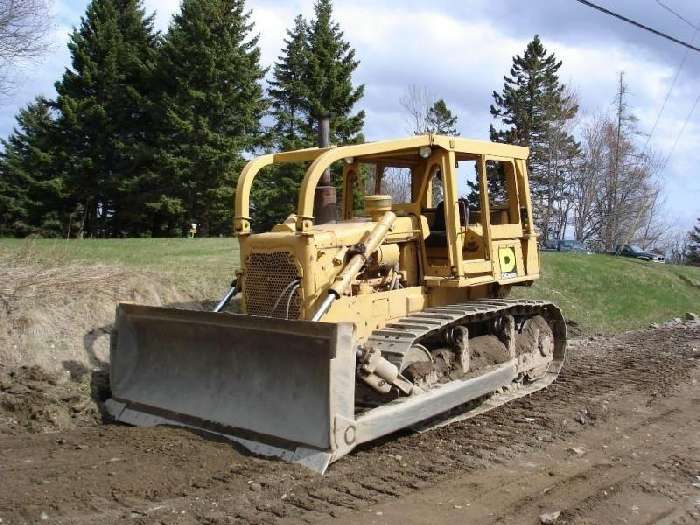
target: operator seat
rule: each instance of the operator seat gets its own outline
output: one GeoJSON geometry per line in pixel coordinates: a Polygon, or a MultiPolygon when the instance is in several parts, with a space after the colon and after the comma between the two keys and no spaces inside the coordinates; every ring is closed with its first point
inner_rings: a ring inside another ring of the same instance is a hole
{"type": "MultiPolygon", "coordinates": [[[[430,230],[430,234],[425,240],[426,246],[433,247],[442,246],[446,246],[447,240],[444,207],[444,201],[442,201],[435,207],[434,220],[433,224],[430,230]]],[[[460,223],[461,227],[466,227],[469,223],[469,204],[466,198],[458,198],[458,204],[460,223]]]]}

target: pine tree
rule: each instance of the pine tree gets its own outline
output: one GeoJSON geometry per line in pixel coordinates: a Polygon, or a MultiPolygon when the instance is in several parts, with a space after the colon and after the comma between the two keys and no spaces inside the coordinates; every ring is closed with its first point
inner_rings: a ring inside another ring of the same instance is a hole
{"type": "Polygon", "coordinates": [[[61,236],[65,234],[69,225],[67,196],[64,190],[63,180],[55,162],[55,125],[48,101],[40,97],[18,112],[16,117],[17,125],[6,141],[2,141],[3,150],[0,156],[0,235],[10,235],[23,236],[30,234],[38,234],[42,236],[61,236]]]}
{"type": "Polygon", "coordinates": [[[202,235],[229,233],[232,218],[231,203],[235,180],[244,163],[242,153],[259,145],[262,140],[260,120],[266,108],[260,83],[265,73],[259,64],[260,54],[257,37],[251,37],[252,25],[243,0],[183,0],[180,13],[174,17],[161,50],[159,65],[159,80],[165,88],[161,100],[160,135],[157,158],[161,167],[160,180],[169,186],[163,190],[169,201],[154,202],[153,206],[167,205],[171,231],[190,222],[196,223],[202,235]]]}
{"type": "MultiPolygon", "coordinates": [[[[284,48],[273,68],[273,74],[268,88],[274,122],[271,132],[272,145],[275,150],[285,151],[315,146],[315,140],[309,135],[304,103],[308,96],[307,80],[305,76],[309,52],[307,39],[308,25],[300,15],[294,19],[294,27],[287,31],[284,48]]],[[[296,197],[305,172],[303,166],[295,163],[276,166],[263,171],[259,176],[259,181],[253,189],[252,202],[253,223],[256,229],[266,231],[295,211],[296,197]]]]}
{"type": "Polygon", "coordinates": [[[427,131],[430,133],[455,136],[459,134],[456,128],[458,117],[451,112],[443,99],[438,99],[428,110],[426,119],[427,131]]]}
{"type": "Polygon", "coordinates": [[[306,74],[306,83],[308,90],[304,100],[304,107],[307,114],[307,134],[314,137],[318,119],[330,113],[331,143],[342,144],[361,142],[363,138],[361,133],[364,123],[364,110],[352,115],[353,107],[364,96],[364,85],[353,87],[352,74],[360,63],[355,58],[355,52],[344,38],[339,24],[332,19],[332,0],[317,0],[315,4],[315,17],[309,25],[308,34],[309,51],[306,74]]]}
{"type": "Polygon", "coordinates": [[[686,257],[689,264],[697,266],[700,266],[700,218],[697,219],[698,224],[694,226],[693,230],[690,231],[688,235],[688,240],[689,240],[687,248],[686,257]]]}
{"type": "MultiPolygon", "coordinates": [[[[427,110],[425,114],[425,129],[422,133],[430,133],[444,135],[457,136],[459,134],[456,128],[458,117],[452,113],[445,103],[444,99],[440,98],[433,103],[427,110]]],[[[444,199],[444,189],[442,186],[442,177],[436,176],[433,180],[433,186],[432,203],[438,203],[444,199]]]]}
{"type": "Polygon", "coordinates": [[[148,175],[150,163],[149,140],[152,106],[152,77],[159,37],[153,30],[153,16],[146,17],[141,0],[91,0],[79,28],[73,31],[68,45],[72,58],[72,68],[66,70],[61,81],[56,84],[58,95],[55,106],[60,113],[58,121],[62,154],[61,161],[67,167],[66,178],[67,188],[75,198],[81,211],[81,234],[107,236],[142,233],[144,205],[142,187],[148,175]]]}
{"type": "MultiPolygon", "coordinates": [[[[274,122],[272,129],[273,145],[276,150],[287,150],[316,146],[318,122],[325,115],[330,115],[331,143],[338,144],[357,143],[363,140],[364,111],[353,114],[354,105],[363,97],[364,86],[353,87],[352,74],[359,64],[355,59],[355,52],[345,40],[338,24],[332,20],[332,4],[330,0],[318,0],[315,5],[315,18],[308,24],[300,15],[295,18],[293,28],[288,31],[283,50],[274,68],[269,91],[274,122]]],[[[253,191],[255,229],[266,229],[295,211],[299,186],[304,174],[304,167],[297,165],[283,165],[261,172],[259,184],[253,191]]],[[[340,184],[340,171],[333,171],[335,185],[340,184]]]]}
{"type": "Polygon", "coordinates": [[[287,31],[287,38],[284,42],[285,46],[273,68],[273,76],[269,83],[268,94],[270,98],[274,121],[273,130],[275,145],[284,150],[307,146],[313,146],[313,138],[305,136],[307,131],[305,127],[307,120],[305,110],[305,102],[309,97],[309,91],[306,73],[309,54],[309,46],[307,36],[309,28],[302,16],[298,15],[295,19],[293,28],[287,31]]]}
{"type": "MultiPolygon", "coordinates": [[[[307,136],[317,136],[319,121],[324,117],[330,117],[330,142],[338,145],[363,142],[364,110],[353,114],[354,107],[364,94],[364,85],[353,87],[352,76],[360,62],[355,59],[355,51],[345,39],[339,25],[332,17],[332,0],[316,0],[314,7],[315,17],[309,25],[308,37],[309,47],[309,55],[306,74],[309,91],[305,102],[308,121],[307,136]]],[[[342,184],[341,169],[337,166],[330,169],[332,182],[338,190],[342,184]]],[[[359,179],[357,188],[363,186],[366,173],[361,169],[357,175],[359,179]]],[[[354,190],[354,208],[361,205],[360,191],[354,190]]]]}
{"type": "Polygon", "coordinates": [[[537,35],[527,46],[524,55],[514,57],[509,76],[504,77],[504,84],[502,93],[493,92],[494,103],[489,107],[492,117],[501,121],[507,128],[497,131],[492,124],[490,128],[490,140],[530,147],[528,163],[535,219],[545,241],[551,234],[551,217],[554,195],[561,184],[564,173],[560,166],[572,165],[570,161],[579,154],[579,147],[572,135],[566,131],[566,125],[577,114],[578,106],[558,79],[558,72],[562,64],[553,53],[548,54],[537,35]]]}

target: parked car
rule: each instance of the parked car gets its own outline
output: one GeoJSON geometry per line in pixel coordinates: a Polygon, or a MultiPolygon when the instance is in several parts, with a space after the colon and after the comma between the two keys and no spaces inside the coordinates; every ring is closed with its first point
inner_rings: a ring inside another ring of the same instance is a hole
{"type": "Polygon", "coordinates": [[[665,256],[651,251],[646,251],[636,245],[632,245],[624,244],[616,247],[615,254],[618,255],[649,261],[660,263],[665,263],[665,256]]]}
{"type": "Polygon", "coordinates": [[[593,253],[581,242],[576,240],[566,239],[564,240],[559,240],[557,244],[557,250],[561,252],[573,252],[586,253],[588,254],[593,253]]]}
{"type": "Polygon", "coordinates": [[[540,251],[551,251],[568,252],[593,253],[587,249],[585,245],[579,241],[568,239],[563,240],[553,239],[549,239],[540,245],[540,251]]]}
{"type": "Polygon", "coordinates": [[[549,239],[540,245],[540,251],[557,251],[558,249],[558,241],[555,239],[549,239]]]}

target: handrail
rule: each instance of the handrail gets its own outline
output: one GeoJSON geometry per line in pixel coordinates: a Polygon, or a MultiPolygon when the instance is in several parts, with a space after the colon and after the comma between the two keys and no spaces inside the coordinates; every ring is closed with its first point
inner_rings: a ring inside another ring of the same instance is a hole
{"type": "Polygon", "coordinates": [[[309,231],[313,225],[313,212],[316,187],[323,173],[332,163],[342,159],[362,155],[367,155],[432,145],[432,135],[420,135],[410,138],[345,146],[329,150],[316,158],[308,169],[300,188],[298,207],[297,231],[309,231]]]}
{"type": "Polygon", "coordinates": [[[312,161],[332,148],[318,148],[315,147],[263,155],[250,160],[244,167],[238,179],[234,200],[234,236],[251,234],[250,215],[250,194],[253,182],[260,170],[271,164],[284,163],[305,162],[312,161]]]}
{"type": "Polygon", "coordinates": [[[234,216],[233,227],[235,236],[242,235],[246,235],[251,233],[250,220],[250,193],[253,181],[258,172],[263,168],[274,162],[274,154],[267,154],[255,158],[251,160],[246,164],[238,178],[237,187],[234,200],[234,216]]]}

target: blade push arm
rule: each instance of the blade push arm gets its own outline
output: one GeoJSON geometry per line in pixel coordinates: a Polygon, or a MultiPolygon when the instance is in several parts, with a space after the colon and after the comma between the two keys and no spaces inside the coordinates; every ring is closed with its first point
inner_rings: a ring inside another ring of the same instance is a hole
{"type": "Polygon", "coordinates": [[[334,301],[342,295],[349,286],[352,281],[358,274],[366,263],[368,259],[379,247],[384,240],[395,220],[396,216],[393,212],[387,211],[382,218],[373,229],[369,232],[364,240],[357,245],[356,252],[331,286],[328,295],[312,318],[313,321],[318,321],[327,312],[334,301]]]}

